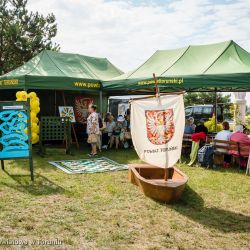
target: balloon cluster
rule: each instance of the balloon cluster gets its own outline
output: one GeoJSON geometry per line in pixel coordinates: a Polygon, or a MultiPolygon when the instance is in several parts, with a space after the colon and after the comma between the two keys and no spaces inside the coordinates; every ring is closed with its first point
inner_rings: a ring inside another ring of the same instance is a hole
{"type": "MultiPolygon", "coordinates": [[[[32,144],[35,144],[39,142],[39,120],[37,116],[37,115],[40,111],[40,101],[35,92],[32,92],[28,93],[25,91],[18,91],[16,94],[16,101],[27,101],[28,98],[30,98],[30,110],[31,128],[32,140],[32,144]]],[[[27,128],[25,132],[27,133],[27,128]]]]}

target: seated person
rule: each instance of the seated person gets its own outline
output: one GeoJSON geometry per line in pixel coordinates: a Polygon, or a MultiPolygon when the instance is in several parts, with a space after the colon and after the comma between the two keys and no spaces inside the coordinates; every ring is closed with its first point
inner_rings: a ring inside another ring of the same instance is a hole
{"type": "Polygon", "coordinates": [[[199,120],[198,124],[195,129],[195,133],[198,133],[203,132],[207,135],[208,134],[208,130],[206,126],[205,128],[204,121],[205,123],[204,119],[200,119],[200,122],[199,120]]]}
{"type": "Polygon", "coordinates": [[[130,130],[130,109],[127,109],[125,116],[125,122],[124,123],[128,131],[131,131],[130,130]],[[129,127],[129,130],[128,129],[129,127]]]}
{"type": "Polygon", "coordinates": [[[130,129],[130,111],[131,110],[127,109],[125,117],[125,121],[124,124],[126,131],[125,129],[124,136],[124,148],[127,148],[132,147],[133,143],[132,145],[132,139],[130,129]]]}
{"type": "Polygon", "coordinates": [[[119,115],[117,119],[117,121],[115,127],[113,129],[113,133],[111,137],[110,147],[111,149],[115,141],[116,149],[118,149],[120,141],[123,142],[124,140],[125,123],[125,118],[121,115],[119,115]]]}
{"type": "MultiPolygon", "coordinates": [[[[229,141],[232,134],[229,129],[229,123],[226,121],[222,122],[223,130],[217,133],[216,137],[215,135],[215,140],[220,140],[229,141]]],[[[229,167],[230,165],[231,159],[231,155],[227,154],[225,154],[224,157],[224,167],[229,167]]],[[[228,152],[227,149],[219,148],[218,151],[223,153],[227,153],[228,152]]],[[[224,143],[217,143],[217,145],[226,146],[228,145],[224,143]]]]}
{"type": "Polygon", "coordinates": [[[246,128],[248,127],[243,126],[243,133],[246,134],[250,139],[250,129],[246,128]]]}
{"type": "Polygon", "coordinates": [[[208,130],[204,125],[204,121],[202,118],[198,124],[198,125],[195,129],[195,134],[194,132],[191,136],[192,140],[192,146],[190,156],[190,162],[188,164],[190,167],[194,163],[198,154],[199,147],[201,142],[205,141],[207,136],[208,130]]]}
{"type": "Polygon", "coordinates": [[[111,135],[112,137],[113,130],[116,125],[115,120],[114,122],[114,118],[111,113],[107,113],[104,121],[105,125],[105,130],[103,131],[102,138],[102,144],[103,144],[102,148],[107,149],[108,147],[109,142],[110,144],[111,135]]]}
{"type": "Polygon", "coordinates": [[[190,118],[186,120],[185,128],[184,133],[185,134],[193,134],[195,130],[195,126],[196,127],[194,123],[194,119],[195,118],[191,117],[190,118]]]}
{"type": "MultiPolygon", "coordinates": [[[[246,129],[241,125],[237,125],[234,133],[231,135],[230,140],[230,141],[237,142],[247,143],[249,144],[248,149],[249,147],[248,153],[247,151],[243,151],[242,154],[244,156],[249,156],[250,148],[250,139],[246,133],[246,129]]],[[[237,155],[239,154],[237,150],[230,150],[229,153],[233,155],[237,155]]],[[[243,160],[242,159],[240,163],[241,167],[245,167],[247,161],[243,160]]]]}
{"type": "Polygon", "coordinates": [[[97,136],[97,147],[100,152],[101,152],[102,144],[102,133],[104,129],[102,116],[99,112],[98,114],[97,112],[98,116],[99,132],[99,134],[97,136]]]}

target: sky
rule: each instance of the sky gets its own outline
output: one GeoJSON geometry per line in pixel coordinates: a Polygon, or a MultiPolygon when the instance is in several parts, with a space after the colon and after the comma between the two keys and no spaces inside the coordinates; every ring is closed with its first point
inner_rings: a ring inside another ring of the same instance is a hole
{"type": "MultiPolygon", "coordinates": [[[[182,47],[189,45],[204,44],[219,42],[227,40],[233,40],[245,49],[250,52],[250,0],[146,0],[41,0],[28,0],[28,8],[33,11],[38,11],[43,14],[54,13],[56,17],[58,28],[58,33],[54,41],[60,45],[62,52],[67,52],[76,53],[99,57],[106,57],[115,65],[125,72],[139,66],[153,54],[157,49],[170,49],[182,47]]],[[[247,97],[248,105],[250,105],[250,93],[247,93],[247,97]]]]}

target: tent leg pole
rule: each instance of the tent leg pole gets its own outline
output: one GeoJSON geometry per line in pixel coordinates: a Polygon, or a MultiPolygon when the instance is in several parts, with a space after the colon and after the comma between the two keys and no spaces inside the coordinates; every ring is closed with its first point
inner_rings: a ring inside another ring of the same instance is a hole
{"type": "Polygon", "coordinates": [[[3,171],[4,169],[4,160],[1,160],[1,167],[3,171]]]}
{"type": "Polygon", "coordinates": [[[77,137],[75,130],[74,123],[71,123],[72,128],[74,137],[75,138],[75,142],[77,147],[77,149],[79,149],[79,145],[77,137]]]}
{"type": "Polygon", "coordinates": [[[103,110],[103,94],[101,89],[99,93],[99,97],[100,101],[99,99],[100,103],[100,113],[102,116],[103,110]]]}
{"type": "Polygon", "coordinates": [[[56,111],[57,107],[56,102],[57,104],[57,93],[55,89],[55,91],[54,100],[55,98],[54,102],[55,100],[54,105],[54,116],[56,116],[56,111]]]}
{"type": "Polygon", "coordinates": [[[62,94],[64,106],[66,106],[66,101],[64,91],[62,91],[62,94]]]}
{"type": "Polygon", "coordinates": [[[215,132],[217,132],[217,90],[215,87],[215,132]]]}

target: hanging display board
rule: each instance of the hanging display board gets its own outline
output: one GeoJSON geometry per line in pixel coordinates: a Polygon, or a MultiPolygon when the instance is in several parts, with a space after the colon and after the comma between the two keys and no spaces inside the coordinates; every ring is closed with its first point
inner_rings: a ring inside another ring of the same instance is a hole
{"type": "Polygon", "coordinates": [[[76,122],[73,108],[72,106],[59,106],[59,114],[61,118],[68,118],[70,122],[74,122],[72,123],[76,122]]]}
{"type": "Polygon", "coordinates": [[[118,106],[118,116],[121,116],[119,115],[124,116],[126,115],[126,112],[129,108],[129,104],[127,103],[119,103],[118,106]]]}
{"type": "Polygon", "coordinates": [[[29,158],[29,162],[31,175],[31,179],[34,180],[33,173],[32,146],[31,139],[31,133],[30,110],[30,102],[28,98],[27,102],[15,101],[11,102],[0,102],[0,158],[3,171],[4,169],[4,160],[10,159],[25,158],[29,158]]]}
{"type": "Polygon", "coordinates": [[[93,98],[89,98],[80,96],[76,96],[75,99],[75,111],[76,121],[82,123],[86,123],[88,115],[88,109],[89,105],[93,103],[94,102],[93,98]]]}

